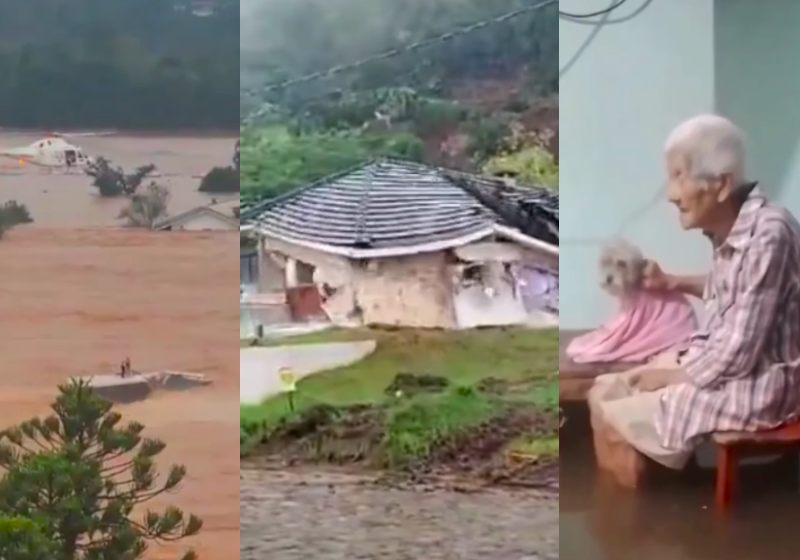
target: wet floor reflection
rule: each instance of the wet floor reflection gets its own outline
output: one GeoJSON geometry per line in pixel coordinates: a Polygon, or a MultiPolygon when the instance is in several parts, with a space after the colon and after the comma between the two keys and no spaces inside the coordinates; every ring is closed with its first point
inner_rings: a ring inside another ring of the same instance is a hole
{"type": "Polygon", "coordinates": [[[797,489],[797,464],[791,457],[770,465],[749,467],[743,471],[742,492],[730,515],[724,519],[714,514],[713,506],[713,472],[707,470],[683,476],[664,471],[649,489],[636,492],[621,489],[605,477],[596,473],[591,444],[588,415],[584,407],[570,407],[565,410],[568,418],[561,441],[560,558],[566,560],[792,560],[800,557],[800,494],[797,489]]]}

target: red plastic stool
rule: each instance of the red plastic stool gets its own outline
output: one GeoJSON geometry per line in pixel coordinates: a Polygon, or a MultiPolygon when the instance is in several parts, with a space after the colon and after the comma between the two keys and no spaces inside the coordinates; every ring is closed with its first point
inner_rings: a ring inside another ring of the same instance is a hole
{"type": "Polygon", "coordinates": [[[800,448],[800,420],[773,430],[757,432],[720,432],[713,435],[712,440],[717,446],[716,496],[715,501],[718,510],[726,511],[732,502],[737,483],[738,464],[740,460],[746,457],[763,456],[784,452],[793,448],[800,448]]]}

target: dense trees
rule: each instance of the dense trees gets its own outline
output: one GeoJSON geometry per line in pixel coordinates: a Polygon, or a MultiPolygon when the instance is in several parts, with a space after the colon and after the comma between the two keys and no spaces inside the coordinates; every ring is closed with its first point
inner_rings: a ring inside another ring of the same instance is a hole
{"type": "Polygon", "coordinates": [[[144,129],[203,128],[231,129],[238,124],[239,39],[238,0],[217,0],[215,13],[205,18],[192,14],[190,1],[92,0],[28,0],[0,3],[0,113],[0,126],[57,128],[78,127],[111,127],[144,129]]]}
{"type": "MultiPolygon", "coordinates": [[[[356,0],[275,0],[271,2],[256,0],[242,0],[242,53],[243,85],[251,86],[260,82],[273,82],[357,60],[393,47],[405,45],[531,4],[529,0],[356,0]]],[[[314,82],[285,93],[301,96],[312,96],[339,87],[362,89],[402,85],[445,94],[450,87],[466,80],[505,77],[523,72],[526,76],[528,89],[538,94],[550,94],[557,90],[558,29],[555,19],[556,5],[471,34],[432,48],[366,66],[333,79],[314,82]]]]}
{"type": "Polygon", "coordinates": [[[245,132],[242,141],[242,200],[246,203],[261,197],[270,197],[339,171],[352,167],[378,155],[397,157],[416,160],[422,159],[422,146],[420,140],[410,134],[363,134],[359,132],[319,132],[296,135],[281,127],[275,126],[245,132]]]}
{"type": "Polygon", "coordinates": [[[376,61],[331,76],[265,92],[258,87],[353,62],[534,4],[529,0],[277,0],[242,0],[242,114],[258,116],[244,123],[241,170],[243,201],[273,196],[298,185],[334,173],[383,154],[468,170],[513,174],[526,181],[557,187],[557,159],[546,151],[552,149],[553,123],[557,126],[558,48],[557,6],[553,5],[427,48],[376,61]]]}

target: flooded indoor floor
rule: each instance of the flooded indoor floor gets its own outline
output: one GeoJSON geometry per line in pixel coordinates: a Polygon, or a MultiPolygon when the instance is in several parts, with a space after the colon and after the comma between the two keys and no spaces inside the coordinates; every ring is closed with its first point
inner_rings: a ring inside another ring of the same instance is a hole
{"type": "Polygon", "coordinates": [[[636,492],[621,489],[595,471],[588,416],[585,405],[566,407],[567,422],[561,435],[560,557],[565,560],[758,560],[793,560],[799,557],[797,540],[800,503],[797,465],[792,459],[764,466],[752,466],[743,471],[742,492],[727,518],[717,517],[713,509],[713,471],[705,471],[689,480],[686,475],[666,473],[656,486],[636,492]]]}
{"type": "MultiPolygon", "coordinates": [[[[174,215],[211,202],[214,197],[198,191],[201,178],[214,167],[231,165],[237,138],[234,134],[213,136],[144,135],[122,134],[86,136],[79,132],[72,138],[67,132],[64,139],[82,148],[91,157],[104,157],[131,174],[137,167],[152,163],[157,167],[154,180],[168,188],[171,194],[168,204],[169,215],[174,215]]],[[[56,227],[83,227],[117,225],[119,212],[128,202],[125,197],[101,198],[92,184],[92,178],[77,170],[70,172],[48,170],[28,164],[23,166],[8,158],[0,158],[0,203],[10,200],[15,200],[27,206],[37,226],[56,227]]],[[[0,150],[26,146],[45,136],[47,132],[17,132],[0,130],[0,150]]]]}

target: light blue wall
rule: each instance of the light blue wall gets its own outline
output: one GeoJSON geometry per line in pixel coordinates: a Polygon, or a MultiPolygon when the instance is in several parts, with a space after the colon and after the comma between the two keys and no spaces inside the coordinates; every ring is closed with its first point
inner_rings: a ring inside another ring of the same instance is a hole
{"type": "Polygon", "coordinates": [[[796,215],[800,215],[800,0],[772,0],[768,3],[749,0],[718,0],[715,7],[716,79],[717,102],[719,111],[737,122],[744,130],[748,138],[750,177],[760,180],[768,193],[788,206],[796,215]]]}
{"type": "MultiPolygon", "coordinates": [[[[617,234],[620,226],[635,214],[636,219],[623,235],[675,272],[703,271],[707,266],[709,250],[701,235],[681,231],[674,211],[662,199],[642,211],[664,183],[661,153],[666,134],[682,119],[714,109],[714,0],[655,0],[640,14],[629,21],[603,26],[574,65],[565,70],[560,83],[560,178],[561,213],[560,236],[561,328],[591,328],[607,318],[614,302],[597,287],[596,261],[603,238],[617,234]]],[[[559,58],[562,70],[596,28],[560,20],[559,58]]],[[[592,12],[608,3],[597,0],[561,0],[559,9],[572,12],[592,12]]],[[[630,13],[637,3],[613,17],[630,13]]]]}

